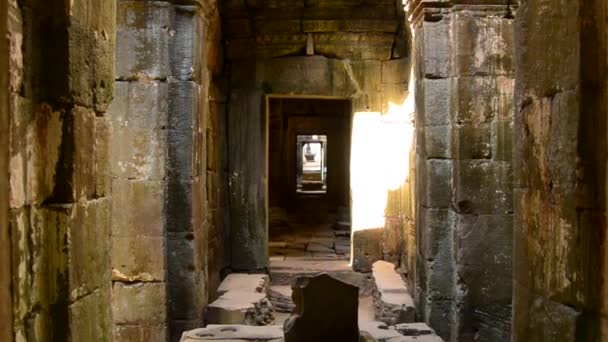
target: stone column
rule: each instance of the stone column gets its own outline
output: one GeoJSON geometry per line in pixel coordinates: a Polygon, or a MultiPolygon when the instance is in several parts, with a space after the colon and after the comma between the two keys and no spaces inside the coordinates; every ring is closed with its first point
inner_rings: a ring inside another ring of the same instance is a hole
{"type": "Polygon", "coordinates": [[[511,298],[512,182],[511,152],[513,79],[512,62],[512,9],[508,1],[484,1],[482,6],[474,1],[460,1],[453,3],[418,1],[408,2],[408,10],[413,28],[415,51],[417,154],[416,160],[417,236],[417,265],[414,274],[416,288],[414,292],[419,313],[446,341],[508,341],[510,336],[511,298]]]}

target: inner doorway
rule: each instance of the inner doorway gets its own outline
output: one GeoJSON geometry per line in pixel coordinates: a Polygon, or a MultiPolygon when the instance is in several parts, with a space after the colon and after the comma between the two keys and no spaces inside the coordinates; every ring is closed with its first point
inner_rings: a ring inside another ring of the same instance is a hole
{"type": "Polygon", "coordinates": [[[315,259],[348,260],[350,256],[350,159],[352,119],[350,101],[342,99],[276,97],[268,98],[268,109],[269,135],[268,139],[269,203],[269,254],[272,260],[290,260],[315,259]]]}

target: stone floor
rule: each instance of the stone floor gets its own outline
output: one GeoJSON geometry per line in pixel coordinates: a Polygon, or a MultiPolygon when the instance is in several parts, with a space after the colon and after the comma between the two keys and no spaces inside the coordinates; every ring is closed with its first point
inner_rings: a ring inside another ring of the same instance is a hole
{"type": "Polygon", "coordinates": [[[292,223],[288,226],[285,226],[270,230],[270,239],[269,244],[271,261],[316,259],[321,260],[346,260],[350,259],[350,230],[334,230],[335,225],[329,224],[298,224],[292,223]]]}

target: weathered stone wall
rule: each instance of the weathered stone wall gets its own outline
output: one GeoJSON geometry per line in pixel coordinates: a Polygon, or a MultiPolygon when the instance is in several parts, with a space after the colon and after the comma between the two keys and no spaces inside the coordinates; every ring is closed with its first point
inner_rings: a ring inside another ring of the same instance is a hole
{"type": "Polygon", "coordinates": [[[219,12],[214,2],[181,1],[179,5],[164,1],[120,1],[118,5],[117,26],[117,64],[115,96],[110,112],[112,137],[111,152],[113,199],[112,222],[113,244],[113,286],[115,339],[128,341],[179,340],[182,331],[202,325],[202,315],[209,296],[219,284],[219,274],[223,265],[223,222],[221,189],[222,183],[223,91],[218,81],[221,68],[219,12]]]}
{"type": "Polygon", "coordinates": [[[11,286],[12,281],[11,262],[11,245],[9,227],[9,188],[8,184],[9,176],[9,128],[10,123],[9,118],[9,52],[8,27],[8,1],[0,1],[0,246],[3,246],[0,252],[0,302],[4,304],[0,308],[0,340],[9,341],[13,340],[13,318],[11,286]]]}
{"type": "Polygon", "coordinates": [[[512,37],[512,10],[505,1],[484,1],[482,6],[476,2],[440,7],[422,1],[410,1],[409,11],[415,37],[416,111],[416,153],[417,243],[416,267],[414,277],[416,302],[419,315],[447,341],[508,341],[510,336],[511,298],[512,183],[511,151],[513,86],[512,37]]]}
{"type": "MultiPolygon", "coordinates": [[[[107,152],[108,133],[105,112],[112,96],[115,1],[20,1],[10,0],[8,8],[10,48],[10,131],[8,144],[10,151],[10,226],[12,241],[14,336],[17,341],[111,341],[110,242],[110,209],[107,152]]],[[[7,132],[1,132],[3,140],[7,132]]]]}
{"type": "Polygon", "coordinates": [[[607,341],[608,322],[606,274],[606,129],[608,64],[607,57],[607,6],[605,1],[569,1],[532,0],[522,2],[516,17],[516,95],[515,159],[516,165],[514,247],[514,312],[513,341],[607,341]]]}
{"type": "MultiPolygon", "coordinates": [[[[254,2],[236,1],[225,2],[222,9],[227,59],[230,64],[231,77],[228,116],[228,141],[231,265],[236,270],[259,270],[267,267],[267,180],[266,167],[267,147],[266,96],[272,94],[311,96],[326,96],[351,100],[353,113],[368,112],[387,113],[389,102],[400,104],[405,99],[407,84],[398,70],[408,70],[407,50],[402,5],[393,0],[365,1],[355,4],[349,1],[315,1],[306,3],[295,1],[267,1],[254,2]],[[387,70],[388,79],[383,79],[383,70],[387,70]]],[[[360,270],[369,270],[372,262],[382,258],[382,237],[384,228],[381,223],[376,229],[368,229],[363,237],[354,243],[362,247],[358,255],[364,256],[367,251],[369,257],[355,260],[360,270]]]]}

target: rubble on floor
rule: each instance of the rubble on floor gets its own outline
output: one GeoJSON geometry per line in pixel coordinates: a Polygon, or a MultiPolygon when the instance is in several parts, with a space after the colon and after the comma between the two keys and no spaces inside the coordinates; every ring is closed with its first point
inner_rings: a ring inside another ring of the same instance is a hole
{"type": "Polygon", "coordinates": [[[383,261],[376,261],[372,267],[372,277],[373,281],[372,294],[374,301],[376,319],[390,325],[394,325],[400,323],[411,323],[415,321],[415,308],[414,303],[402,278],[395,270],[395,266],[391,263],[383,261]]]}
{"type": "Polygon", "coordinates": [[[257,325],[268,325],[274,321],[274,310],[267,294],[269,283],[269,279],[267,275],[263,274],[230,274],[220,285],[218,291],[219,297],[207,307],[206,319],[208,323],[215,324],[240,324],[256,326],[257,325]]]}

